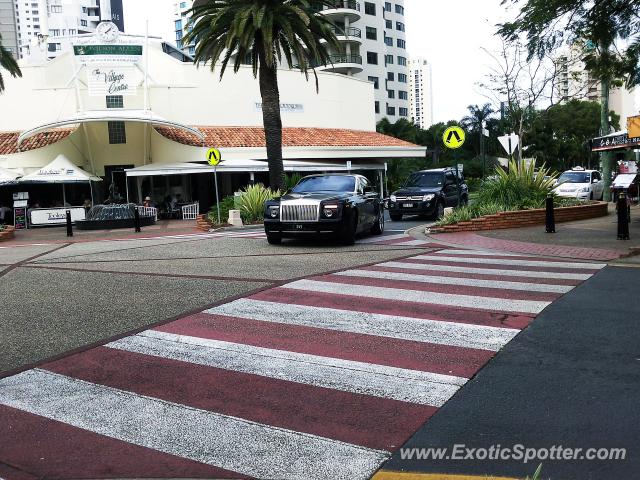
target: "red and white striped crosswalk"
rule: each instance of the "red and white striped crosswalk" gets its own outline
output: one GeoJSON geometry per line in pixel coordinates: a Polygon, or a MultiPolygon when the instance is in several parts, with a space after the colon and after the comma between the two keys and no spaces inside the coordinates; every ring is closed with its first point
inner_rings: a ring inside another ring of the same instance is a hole
{"type": "Polygon", "coordinates": [[[291,282],[30,370],[0,381],[0,476],[11,478],[2,468],[55,478],[144,477],[322,479],[366,479],[488,361],[552,302],[602,269],[604,264],[450,249],[291,282]]]}

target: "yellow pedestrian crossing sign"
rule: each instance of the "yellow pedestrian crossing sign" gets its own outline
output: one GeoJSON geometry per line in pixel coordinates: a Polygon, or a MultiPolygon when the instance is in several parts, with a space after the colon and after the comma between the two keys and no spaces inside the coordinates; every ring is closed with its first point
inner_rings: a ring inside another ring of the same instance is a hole
{"type": "Polygon", "coordinates": [[[460,148],[464,143],[466,138],[466,134],[462,128],[458,126],[453,126],[446,129],[443,135],[443,141],[446,147],[453,149],[460,148]]]}
{"type": "Polygon", "coordinates": [[[216,166],[219,165],[222,159],[221,153],[218,149],[214,148],[212,148],[207,151],[207,158],[208,164],[212,166],[216,166]]]}

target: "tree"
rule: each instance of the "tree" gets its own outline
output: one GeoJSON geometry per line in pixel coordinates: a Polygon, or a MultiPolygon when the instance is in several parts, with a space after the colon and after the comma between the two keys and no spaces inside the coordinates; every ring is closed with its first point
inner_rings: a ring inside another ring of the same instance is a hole
{"type": "Polygon", "coordinates": [[[246,62],[252,66],[254,77],[258,78],[262,100],[262,111],[270,179],[270,187],[281,190],[284,186],[284,171],[282,157],[282,125],[277,70],[279,66],[285,64],[289,67],[299,69],[308,79],[309,71],[313,71],[318,89],[318,80],[315,70],[316,66],[330,63],[329,48],[339,49],[340,45],[333,30],[334,26],[325,16],[317,14],[318,9],[331,4],[329,0],[314,0],[314,6],[307,0],[196,0],[191,11],[191,30],[183,40],[185,44],[196,42],[195,61],[197,65],[209,62],[212,72],[219,65],[221,79],[230,63],[236,73],[246,62]]]}
{"type": "Polygon", "coordinates": [[[471,114],[462,118],[461,125],[470,133],[477,135],[478,139],[478,149],[477,151],[480,155],[480,145],[483,133],[482,131],[487,121],[494,112],[494,111],[490,103],[486,103],[481,107],[477,105],[470,105],[467,107],[470,113],[471,114]]]}
{"type": "MultiPolygon", "coordinates": [[[[584,45],[584,60],[587,70],[600,81],[600,133],[604,135],[609,134],[609,94],[611,87],[617,81],[624,80],[628,89],[640,84],[640,15],[640,0],[525,0],[503,0],[503,4],[517,4],[524,3],[518,16],[514,21],[502,25],[499,31],[505,38],[514,40],[524,33],[527,39],[529,59],[544,56],[565,42],[573,43],[580,42],[584,45]],[[627,44],[626,52],[621,45],[627,44]]],[[[610,189],[613,158],[611,152],[603,152],[602,158],[605,187],[605,199],[610,200],[610,189]]]]}
{"type": "Polygon", "coordinates": [[[4,81],[2,74],[2,69],[6,70],[12,77],[21,77],[22,75],[21,71],[16,61],[13,57],[11,53],[2,44],[2,37],[0,34],[0,94],[5,90],[5,86],[4,81]]]}

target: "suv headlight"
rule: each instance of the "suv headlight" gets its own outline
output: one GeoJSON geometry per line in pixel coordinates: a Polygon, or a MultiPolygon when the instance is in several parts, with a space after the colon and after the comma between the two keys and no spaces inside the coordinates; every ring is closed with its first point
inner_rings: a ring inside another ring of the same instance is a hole
{"type": "Polygon", "coordinates": [[[273,219],[279,218],[280,212],[280,207],[278,206],[269,206],[268,209],[268,216],[273,219]]]}
{"type": "Polygon", "coordinates": [[[433,198],[436,196],[433,194],[428,194],[423,196],[423,201],[425,201],[425,202],[433,200],[433,198]]]}
{"type": "Polygon", "coordinates": [[[392,202],[396,202],[397,200],[397,199],[396,195],[391,195],[390,197],[390,201],[392,202]]]}

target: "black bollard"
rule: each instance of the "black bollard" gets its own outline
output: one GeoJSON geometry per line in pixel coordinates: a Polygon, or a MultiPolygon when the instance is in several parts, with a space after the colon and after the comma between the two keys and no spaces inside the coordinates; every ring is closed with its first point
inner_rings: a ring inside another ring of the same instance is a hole
{"type": "Polygon", "coordinates": [[[67,237],[73,237],[73,232],[72,225],[71,214],[70,210],[66,210],[66,223],[67,233],[67,237]]]}
{"type": "Polygon", "coordinates": [[[135,208],[134,211],[134,222],[135,232],[137,233],[141,232],[140,220],[140,216],[138,208],[135,208]]]}
{"type": "Polygon", "coordinates": [[[553,196],[548,196],[546,200],[546,233],[556,233],[555,226],[554,200],[553,196]]]}
{"type": "Polygon", "coordinates": [[[627,197],[625,192],[621,191],[619,195],[617,204],[618,226],[618,234],[617,236],[618,240],[629,240],[629,229],[630,213],[629,208],[627,204],[627,197]]]}

